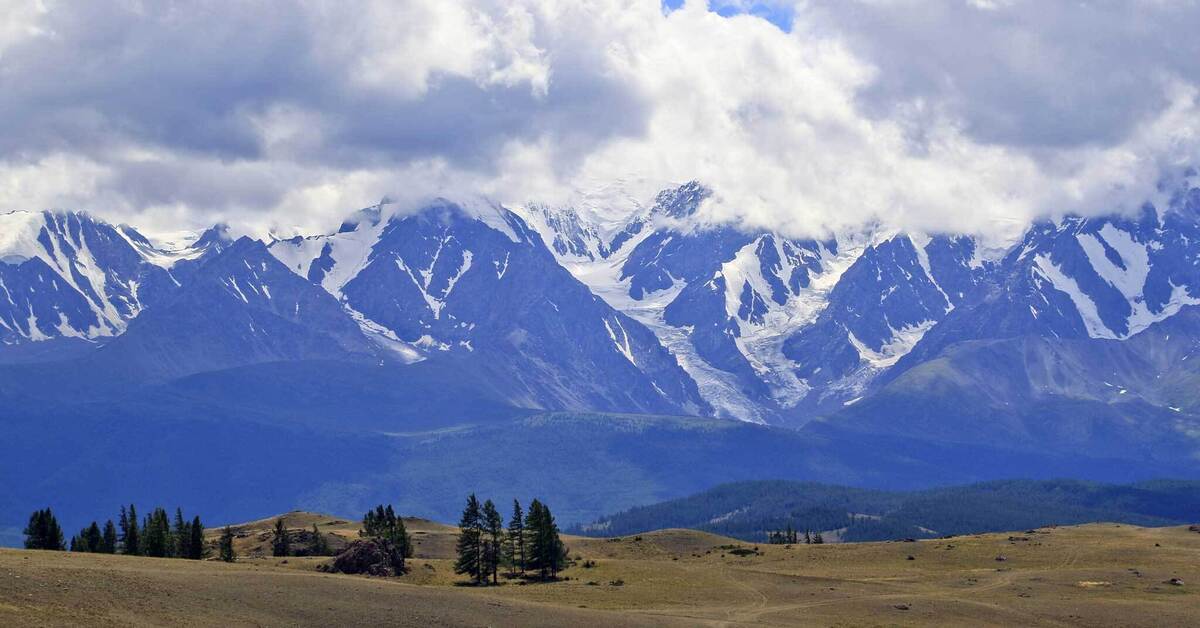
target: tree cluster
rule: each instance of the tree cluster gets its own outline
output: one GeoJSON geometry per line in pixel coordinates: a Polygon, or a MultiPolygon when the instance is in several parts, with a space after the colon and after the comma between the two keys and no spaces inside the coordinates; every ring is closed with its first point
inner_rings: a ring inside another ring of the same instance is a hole
{"type": "Polygon", "coordinates": [[[404,574],[407,570],[406,560],[412,558],[414,550],[412,538],[408,533],[402,517],[396,515],[391,504],[385,506],[380,504],[373,510],[368,511],[363,518],[363,526],[360,532],[360,537],[384,541],[380,545],[388,555],[392,568],[396,574],[404,574]]]}
{"type": "Polygon", "coordinates": [[[457,557],[455,568],[456,574],[467,575],[475,584],[498,583],[500,566],[506,566],[509,577],[532,575],[541,580],[554,579],[566,565],[568,552],[559,535],[559,530],[548,507],[535,498],[531,503],[527,514],[523,513],[520,503],[514,499],[512,516],[506,528],[502,517],[490,499],[481,504],[473,493],[468,498],[459,524],[460,532],[456,547],[457,557]]]}
{"type": "MultiPolygon", "coordinates": [[[[188,521],[177,507],[173,523],[164,508],[156,508],[139,523],[135,505],[120,508],[119,527],[110,519],[102,526],[95,520],[71,538],[69,544],[70,551],[77,552],[137,555],[153,557],[180,558],[197,560],[205,557],[204,528],[198,515],[188,521]]],[[[66,550],[62,530],[52,512],[49,508],[34,512],[25,531],[25,547],[31,549],[66,550]]]]}
{"type": "MultiPolygon", "coordinates": [[[[789,523],[786,529],[782,530],[775,530],[767,532],[768,543],[773,544],[784,545],[797,544],[801,542],[798,531],[789,523]]],[[[823,536],[820,531],[813,533],[805,529],[802,542],[805,544],[824,544],[823,536]]]]}

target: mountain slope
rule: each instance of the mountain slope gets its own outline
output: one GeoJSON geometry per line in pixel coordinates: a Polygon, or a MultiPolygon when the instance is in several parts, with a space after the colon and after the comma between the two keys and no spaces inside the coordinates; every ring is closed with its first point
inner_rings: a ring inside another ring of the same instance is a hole
{"type": "Polygon", "coordinates": [[[117,335],[144,309],[164,299],[175,284],[168,270],[152,262],[147,256],[149,244],[131,229],[119,229],[83,213],[67,212],[13,212],[0,215],[0,293],[0,342],[6,345],[61,338],[95,339],[117,335]]]}
{"type": "Polygon", "coordinates": [[[1010,251],[974,293],[932,330],[878,382],[874,394],[828,418],[833,423],[871,433],[917,433],[954,442],[1005,442],[1014,447],[1082,449],[1093,453],[1138,459],[1189,458],[1200,452],[1200,420],[1195,400],[1196,364],[1190,359],[1200,344],[1200,309],[1195,304],[1200,291],[1199,190],[1192,189],[1178,195],[1165,211],[1146,208],[1135,219],[1119,217],[1067,220],[1035,227],[1010,251]]]}
{"type": "Polygon", "coordinates": [[[244,237],[200,265],[189,280],[168,299],[136,319],[123,334],[95,352],[89,360],[111,373],[124,372],[159,381],[242,365],[268,362],[322,359],[360,360],[369,358],[377,350],[335,300],[320,289],[292,273],[273,257],[262,243],[244,237]]]}
{"type": "Polygon", "coordinates": [[[975,288],[991,265],[979,258],[973,239],[944,237],[917,239],[895,234],[850,234],[823,242],[785,238],[781,234],[698,224],[693,216],[712,192],[695,181],[661,192],[648,209],[634,210],[621,229],[585,223],[584,214],[568,206],[557,211],[570,220],[547,220],[548,209],[537,204],[518,208],[541,231],[544,239],[561,244],[555,250],[561,263],[613,306],[648,325],[681,362],[719,416],[758,421],[803,423],[816,410],[833,407],[862,394],[874,377],[895,363],[923,334],[975,288]]]}
{"type": "Polygon", "coordinates": [[[558,264],[539,238],[520,218],[504,209],[487,206],[468,209],[450,202],[438,202],[412,215],[380,217],[377,209],[331,236],[273,243],[271,250],[295,272],[328,290],[366,328],[417,351],[426,359],[448,354],[492,368],[512,383],[511,402],[530,407],[700,413],[708,412],[692,381],[646,327],[606,305],[558,264]]]}
{"type": "Polygon", "coordinates": [[[1058,480],[1038,481],[1016,480],[906,492],[868,490],[822,484],[779,481],[757,481],[726,484],[692,495],[607,516],[572,531],[610,536],[622,536],[663,528],[690,528],[731,536],[753,542],[767,541],[767,532],[793,527],[803,537],[805,530],[833,532],[842,541],[866,541],[968,534],[1095,522],[1118,522],[1146,526],[1164,526],[1190,523],[1200,506],[1200,482],[1157,482],[1120,485],[1058,480]]]}

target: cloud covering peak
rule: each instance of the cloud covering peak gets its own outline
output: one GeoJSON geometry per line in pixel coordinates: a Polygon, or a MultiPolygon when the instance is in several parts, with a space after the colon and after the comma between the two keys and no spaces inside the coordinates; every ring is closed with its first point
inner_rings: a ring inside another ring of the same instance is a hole
{"type": "Polygon", "coordinates": [[[738,1],[570,0],[328,2],[0,2],[6,18],[0,32],[0,189],[0,209],[72,207],[165,229],[225,220],[283,232],[328,229],[349,210],[389,196],[401,202],[437,195],[483,194],[502,202],[562,202],[593,182],[641,180],[646,200],[669,181],[702,180],[716,192],[702,210],[703,217],[812,237],[876,222],[903,229],[968,232],[1004,238],[1034,219],[1070,211],[1093,212],[1130,209],[1153,197],[1162,181],[1199,162],[1200,8],[1195,2],[1046,3],[1017,0],[738,1]]]}

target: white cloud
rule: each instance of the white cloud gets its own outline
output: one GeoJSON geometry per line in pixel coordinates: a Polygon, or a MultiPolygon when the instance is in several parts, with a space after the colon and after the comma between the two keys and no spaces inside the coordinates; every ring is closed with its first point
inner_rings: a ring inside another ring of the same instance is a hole
{"type": "MultiPolygon", "coordinates": [[[[982,2],[883,0],[795,3],[791,33],[755,15],[718,16],[701,0],[665,12],[657,0],[402,1],[347,4],[330,2],[217,4],[201,3],[18,3],[0,32],[0,115],[12,130],[0,137],[0,208],[70,206],[161,228],[223,220],[286,233],[327,228],[349,210],[388,196],[401,199],[481,192],[507,202],[566,199],[576,187],[617,179],[642,182],[637,192],[648,199],[658,183],[699,178],[718,192],[704,210],[707,218],[816,236],[873,222],[926,231],[952,230],[1004,237],[1035,218],[1067,211],[1103,211],[1134,207],[1153,193],[1162,177],[1198,161],[1197,71],[1179,58],[1194,52],[1195,3],[1147,3],[1049,9],[1018,0],[982,2]]],[[[789,2],[721,2],[754,13],[789,2]]]]}

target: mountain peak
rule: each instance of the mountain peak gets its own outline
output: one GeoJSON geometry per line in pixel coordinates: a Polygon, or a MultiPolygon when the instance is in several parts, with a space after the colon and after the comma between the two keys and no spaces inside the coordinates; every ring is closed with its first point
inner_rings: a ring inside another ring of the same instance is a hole
{"type": "Polygon", "coordinates": [[[686,218],[694,214],[698,209],[701,203],[712,195],[712,190],[695,179],[675,188],[661,191],[655,198],[655,202],[652,212],[678,219],[686,218]]]}

